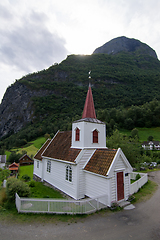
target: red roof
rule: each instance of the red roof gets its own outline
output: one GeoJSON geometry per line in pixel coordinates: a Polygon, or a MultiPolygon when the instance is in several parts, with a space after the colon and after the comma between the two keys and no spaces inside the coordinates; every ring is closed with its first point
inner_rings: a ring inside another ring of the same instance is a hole
{"type": "Polygon", "coordinates": [[[42,156],[51,158],[56,159],[72,162],[74,162],[74,161],[80,152],[81,150],[79,149],[71,148],[71,144],[72,132],[70,131],[66,131],[62,132],[58,132],[58,134],[52,139],[50,143],[46,149],[43,153],[42,156]]]}
{"type": "Polygon", "coordinates": [[[85,170],[101,175],[106,176],[109,169],[117,151],[118,150],[102,149],[97,149],[87,164],[84,169],[85,170]]]}
{"type": "Polygon", "coordinates": [[[9,164],[9,170],[18,170],[19,166],[19,164],[14,162],[14,164],[13,162],[10,166],[9,164]]]}
{"type": "Polygon", "coordinates": [[[96,115],[95,111],[93,98],[92,93],[91,87],[89,84],[89,86],[86,99],[83,112],[82,117],[82,119],[87,118],[95,118],[96,120],[96,115]]]}

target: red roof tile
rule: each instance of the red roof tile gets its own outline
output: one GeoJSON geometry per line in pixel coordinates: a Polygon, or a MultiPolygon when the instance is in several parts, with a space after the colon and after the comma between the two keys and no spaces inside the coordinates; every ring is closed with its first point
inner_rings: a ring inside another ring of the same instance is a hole
{"type": "Polygon", "coordinates": [[[49,144],[51,140],[52,139],[48,139],[40,149],[36,154],[34,157],[34,158],[38,160],[42,160],[42,156],[41,156],[44,151],[49,144]]]}
{"type": "Polygon", "coordinates": [[[112,162],[117,151],[118,150],[101,149],[97,149],[87,164],[84,169],[85,170],[98,174],[105,176],[106,176],[110,166],[112,162]]]}
{"type": "Polygon", "coordinates": [[[83,112],[82,119],[85,118],[95,118],[96,120],[96,115],[95,111],[93,98],[92,93],[91,87],[89,86],[86,99],[83,112]]]}
{"type": "Polygon", "coordinates": [[[63,160],[65,161],[74,162],[74,161],[80,152],[82,150],[78,149],[71,148],[71,144],[72,132],[70,131],[65,131],[63,132],[58,132],[58,134],[53,138],[51,142],[43,154],[43,156],[48,157],[55,159],[63,160]]]}
{"type": "Polygon", "coordinates": [[[9,166],[9,170],[18,170],[19,166],[19,164],[14,162],[15,163],[10,164],[9,166]]]}

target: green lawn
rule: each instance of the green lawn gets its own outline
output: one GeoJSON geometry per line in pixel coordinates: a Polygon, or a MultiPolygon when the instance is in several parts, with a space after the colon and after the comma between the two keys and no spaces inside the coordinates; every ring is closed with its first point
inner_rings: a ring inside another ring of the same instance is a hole
{"type": "Polygon", "coordinates": [[[35,182],[35,187],[32,187],[30,188],[31,192],[31,198],[63,198],[63,197],[61,193],[57,191],[52,188],[48,187],[42,184],[44,183],[41,182],[35,182]]]}
{"type": "Polygon", "coordinates": [[[31,179],[33,179],[33,171],[34,165],[28,165],[26,166],[20,166],[19,173],[19,177],[20,179],[23,175],[28,174],[26,175],[30,176],[31,179]]]}
{"type": "Polygon", "coordinates": [[[43,145],[46,140],[44,137],[40,137],[38,138],[34,141],[32,142],[35,147],[35,148],[40,149],[42,145],[43,145]]]}
{"type": "MultiPolygon", "coordinates": [[[[153,136],[154,140],[160,141],[160,127],[150,128],[138,128],[137,126],[139,136],[139,140],[140,142],[147,141],[147,139],[149,136],[153,136]]],[[[128,136],[132,135],[131,134],[131,131],[129,130],[121,129],[120,132],[127,135],[128,136]]]]}

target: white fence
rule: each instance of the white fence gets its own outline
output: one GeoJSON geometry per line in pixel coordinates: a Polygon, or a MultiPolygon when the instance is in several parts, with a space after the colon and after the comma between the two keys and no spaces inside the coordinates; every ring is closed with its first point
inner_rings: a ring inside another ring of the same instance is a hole
{"type": "Polygon", "coordinates": [[[90,198],[82,200],[77,201],[75,200],[53,199],[24,198],[20,198],[16,192],[16,207],[18,211],[18,212],[22,212],[31,213],[29,212],[36,213],[46,213],[67,214],[88,214],[107,207],[108,200],[108,196],[106,195],[101,196],[91,199],[90,198]]]}
{"type": "Polygon", "coordinates": [[[135,182],[130,185],[130,194],[134,194],[135,193],[146,183],[147,183],[148,179],[148,177],[147,173],[143,173],[133,172],[131,174],[131,179],[135,180],[137,174],[138,174],[142,177],[135,182]]]}

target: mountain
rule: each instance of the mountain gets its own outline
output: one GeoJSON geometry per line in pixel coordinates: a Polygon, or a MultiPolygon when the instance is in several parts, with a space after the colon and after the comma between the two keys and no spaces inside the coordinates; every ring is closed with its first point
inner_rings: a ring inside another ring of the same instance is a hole
{"type": "Polygon", "coordinates": [[[155,51],[150,47],[146,44],[141,42],[138,40],[132,38],[128,38],[124,36],[123,36],[121,37],[120,37],[113,39],[110,41],[106,43],[102,46],[96,49],[93,53],[93,54],[102,53],[106,54],[110,54],[114,55],[119,53],[120,52],[124,52],[141,54],[145,54],[153,57],[157,59],[157,55],[155,51]]]}
{"type": "Polygon", "coordinates": [[[63,130],[70,129],[71,122],[77,118],[80,118],[83,110],[84,104],[89,82],[88,77],[88,73],[91,69],[91,82],[94,101],[96,110],[114,108],[119,106],[128,107],[132,105],[141,105],[154,99],[160,100],[159,88],[160,84],[160,63],[158,59],[145,51],[140,54],[138,50],[131,53],[126,51],[118,52],[118,54],[108,54],[100,53],[89,55],[71,55],[59,64],[53,65],[47,69],[33,74],[29,74],[18,80],[7,89],[0,107],[0,138],[4,137],[17,132],[26,127],[27,130],[22,138],[27,140],[27,141],[44,133],[54,133],[59,129],[63,130]]]}

